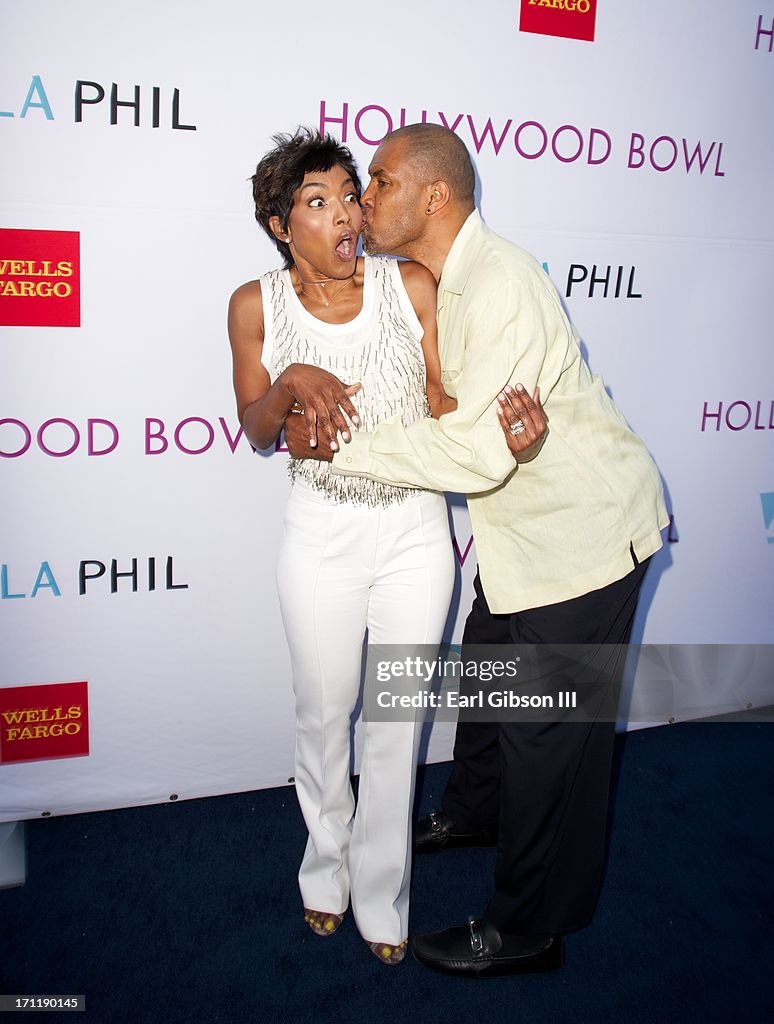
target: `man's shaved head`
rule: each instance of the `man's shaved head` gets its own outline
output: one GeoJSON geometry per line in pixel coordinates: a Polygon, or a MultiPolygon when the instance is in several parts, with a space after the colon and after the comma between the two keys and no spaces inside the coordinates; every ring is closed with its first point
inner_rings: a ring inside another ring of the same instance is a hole
{"type": "Polygon", "coordinates": [[[475,175],[469,154],[462,140],[453,132],[442,125],[431,123],[415,123],[398,129],[386,136],[383,143],[401,140],[405,143],[404,153],[406,159],[427,183],[443,179],[451,190],[453,203],[474,206],[475,175]]]}

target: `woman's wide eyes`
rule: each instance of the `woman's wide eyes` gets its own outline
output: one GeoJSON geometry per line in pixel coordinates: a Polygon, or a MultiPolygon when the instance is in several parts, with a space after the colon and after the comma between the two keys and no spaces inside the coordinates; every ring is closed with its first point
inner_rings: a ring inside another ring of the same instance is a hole
{"type": "MultiPolygon", "coordinates": [[[[308,207],[315,209],[322,209],[326,204],[325,198],[321,197],[313,197],[308,200],[308,207]]],[[[343,201],[346,203],[358,203],[358,198],[356,192],[350,192],[345,195],[343,201]]]]}

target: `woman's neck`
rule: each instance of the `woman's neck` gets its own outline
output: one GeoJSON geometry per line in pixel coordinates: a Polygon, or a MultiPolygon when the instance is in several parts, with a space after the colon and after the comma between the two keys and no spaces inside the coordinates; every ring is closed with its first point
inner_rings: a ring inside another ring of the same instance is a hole
{"type": "Polygon", "coordinates": [[[353,319],[362,310],[364,271],[364,264],[362,257],[355,261],[353,272],[344,278],[307,277],[308,271],[301,273],[296,265],[291,268],[290,276],[295,292],[305,309],[316,318],[328,323],[344,323],[353,319]]]}

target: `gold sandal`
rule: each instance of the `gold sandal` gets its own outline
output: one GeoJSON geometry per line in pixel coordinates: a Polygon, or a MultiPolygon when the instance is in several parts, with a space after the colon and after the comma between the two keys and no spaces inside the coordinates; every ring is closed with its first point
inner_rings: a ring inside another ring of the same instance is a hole
{"type": "Polygon", "coordinates": [[[319,936],[324,937],[332,935],[339,927],[342,923],[343,919],[343,915],[333,913],[311,910],[304,908],[304,919],[314,933],[319,936]]]}
{"type": "Polygon", "coordinates": [[[400,964],[403,960],[405,956],[408,940],[404,938],[403,942],[396,946],[386,943],[365,941],[371,951],[382,964],[393,966],[400,964]]]}

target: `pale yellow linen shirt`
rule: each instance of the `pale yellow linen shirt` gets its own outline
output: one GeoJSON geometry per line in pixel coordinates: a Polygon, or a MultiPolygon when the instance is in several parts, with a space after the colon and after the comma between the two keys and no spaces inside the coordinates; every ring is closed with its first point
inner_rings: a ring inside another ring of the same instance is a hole
{"type": "Polygon", "coordinates": [[[489,230],[475,210],[459,231],[445,262],[438,290],[439,349],[445,390],[459,402],[457,410],[436,420],[427,419],[405,427],[393,421],[379,425],[372,433],[358,433],[333,457],[334,470],[398,484],[467,494],[482,586],[492,613],[509,613],[563,601],[600,588],[625,576],[633,568],[630,545],[641,562],[661,547],[660,531],[668,522],[659,474],[643,443],[632,432],[602,384],[583,361],[575,333],[545,272],[532,255],[489,230]],[[496,417],[496,397],[506,383],[522,382],[531,394],[537,383],[550,427],[544,445],[534,461],[516,466],[496,417]]]}

